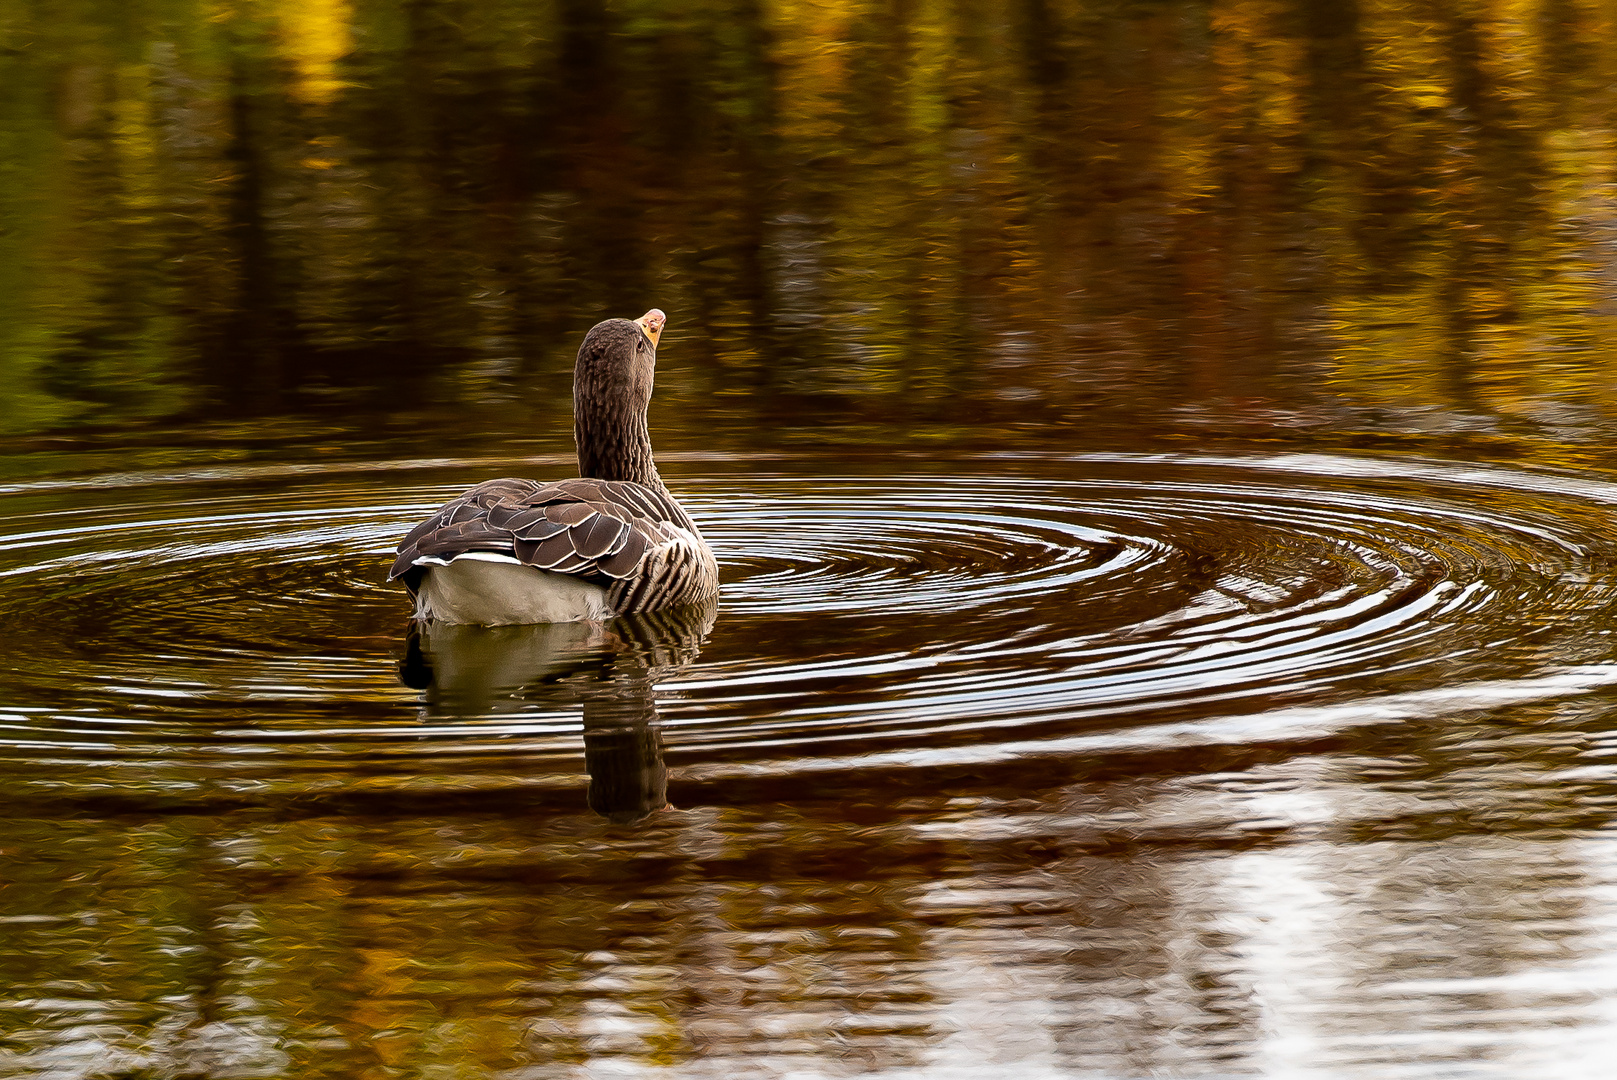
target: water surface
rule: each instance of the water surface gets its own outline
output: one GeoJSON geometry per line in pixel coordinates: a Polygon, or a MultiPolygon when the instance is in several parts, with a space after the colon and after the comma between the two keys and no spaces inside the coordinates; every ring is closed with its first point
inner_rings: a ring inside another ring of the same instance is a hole
{"type": "Polygon", "coordinates": [[[1169,1068],[1216,1076],[1295,1069],[1421,1075],[1471,1060],[1476,1076],[1532,1069],[1610,1039],[1612,873],[1600,837],[1613,811],[1610,515],[1617,485],[1595,477],[1374,456],[1013,454],[908,457],[683,455],[666,467],[720,553],[726,578],[719,608],[569,627],[430,630],[411,636],[406,598],[381,578],[402,529],[471,478],[562,467],[557,459],[413,461],[153,472],[17,483],[0,495],[0,594],[11,636],[3,716],[16,884],[5,895],[15,1072],[84,1076],[109,1053],[136,1073],[200,1060],[217,1075],[351,1075],[395,1060],[592,1076],[595,1069],[890,1075],[1130,1075],[1169,1068]]]}
{"type": "Polygon", "coordinates": [[[1612,341],[1617,25],[1593,0],[1514,5],[1228,0],[901,4],[498,0],[147,0],[0,6],[0,771],[0,1075],[54,1080],[151,1077],[1052,1077],[1605,1078],[1617,1037],[1617,702],[1612,341]],[[717,606],[566,628],[418,628],[384,570],[403,531],[452,494],[495,475],[568,476],[571,353],[592,323],[667,310],[651,424],[665,473],[721,556],[717,606]]]}

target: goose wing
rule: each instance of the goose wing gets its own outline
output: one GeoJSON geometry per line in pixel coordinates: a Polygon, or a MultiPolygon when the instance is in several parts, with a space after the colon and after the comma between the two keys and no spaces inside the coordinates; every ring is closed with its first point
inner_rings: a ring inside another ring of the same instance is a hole
{"type": "Polygon", "coordinates": [[[443,565],[462,555],[517,562],[553,572],[621,581],[638,575],[649,554],[670,545],[686,545],[693,536],[686,517],[667,495],[632,482],[577,478],[548,483],[506,478],[482,483],[446,504],[404,537],[389,573],[390,580],[401,578],[414,590],[422,566],[443,565]]]}

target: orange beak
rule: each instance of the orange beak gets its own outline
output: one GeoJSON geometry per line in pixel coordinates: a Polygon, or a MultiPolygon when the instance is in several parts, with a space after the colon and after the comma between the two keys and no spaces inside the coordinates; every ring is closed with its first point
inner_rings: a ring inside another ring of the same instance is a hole
{"type": "Polygon", "coordinates": [[[634,322],[639,326],[654,346],[658,344],[659,337],[667,318],[664,312],[659,309],[653,308],[634,322]]]}

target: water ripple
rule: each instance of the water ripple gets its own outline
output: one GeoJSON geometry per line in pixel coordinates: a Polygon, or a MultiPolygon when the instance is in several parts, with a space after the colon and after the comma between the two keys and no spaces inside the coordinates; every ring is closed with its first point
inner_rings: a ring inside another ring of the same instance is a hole
{"type": "MultiPolygon", "coordinates": [[[[721,608],[705,643],[652,673],[668,754],[695,770],[747,758],[783,771],[856,755],[897,762],[909,751],[1033,743],[1172,731],[1217,717],[1277,717],[1307,706],[1492,685],[1609,660],[1612,546],[1607,524],[1617,487],[1602,480],[1444,463],[1295,455],[1251,458],[983,457],[824,471],[814,460],[683,460],[669,471],[720,555],[725,579],[721,608]]],[[[188,765],[245,773],[338,768],[363,749],[367,761],[525,756],[552,773],[577,769],[579,657],[610,655],[624,634],[609,627],[557,663],[554,646],[516,631],[485,708],[452,712],[398,681],[408,605],[383,574],[393,543],[416,518],[469,482],[525,468],[492,461],[274,468],[22,485],[0,494],[0,609],[14,644],[5,657],[0,744],[60,761],[136,761],[162,747],[189,749],[188,765]]],[[[1252,739],[1274,739],[1274,724],[1251,722],[1252,739]]]]}

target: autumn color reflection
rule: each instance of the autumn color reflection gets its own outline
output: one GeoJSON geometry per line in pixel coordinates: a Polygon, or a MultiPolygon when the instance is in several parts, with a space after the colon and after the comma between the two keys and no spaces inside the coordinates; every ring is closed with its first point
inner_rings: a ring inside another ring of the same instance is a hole
{"type": "Polygon", "coordinates": [[[1476,433],[1579,441],[1610,430],[1612,92],[1617,63],[1610,12],[1584,0],[1525,5],[1403,2],[1080,4],[643,3],[196,4],[153,0],[124,24],[30,8],[1,23],[8,94],[0,124],[13,165],[0,176],[0,205],[13,226],[0,243],[0,363],[14,399],[2,423],[14,433],[86,421],[512,401],[565,391],[568,340],[601,314],[659,304],[672,312],[683,416],[770,415],[853,405],[889,421],[950,425],[968,417],[1217,430],[1476,433]]]}

